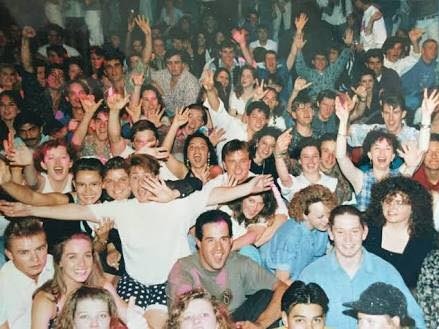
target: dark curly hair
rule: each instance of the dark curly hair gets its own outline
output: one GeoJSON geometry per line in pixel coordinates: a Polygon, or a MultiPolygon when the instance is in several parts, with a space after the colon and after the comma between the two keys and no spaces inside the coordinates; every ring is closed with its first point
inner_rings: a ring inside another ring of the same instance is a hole
{"type": "Polygon", "coordinates": [[[373,186],[371,194],[371,202],[366,212],[366,219],[368,223],[372,223],[379,227],[383,227],[386,221],[383,212],[383,200],[388,196],[393,196],[399,193],[405,194],[408,198],[412,209],[409,227],[411,237],[415,237],[427,239],[431,239],[435,237],[436,233],[434,228],[432,202],[432,198],[429,192],[418,182],[403,176],[397,176],[384,179],[373,186]]]}
{"type": "Polygon", "coordinates": [[[195,138],[200,138],[204,140],[208,148],[209,160],[208,166],[209,165],[217,165],[218,161],[216,153],[215,148],[212,144],[207,136],[200,132],[196,132],[186,137],[183,149],[184,163],[185,165],[189,164],[188,157],[188,153],[189,143],[195,138]]]}

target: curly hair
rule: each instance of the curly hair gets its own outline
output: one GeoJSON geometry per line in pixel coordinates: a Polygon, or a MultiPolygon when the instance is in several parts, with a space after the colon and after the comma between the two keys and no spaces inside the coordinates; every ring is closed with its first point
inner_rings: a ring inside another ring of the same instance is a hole
{"type": "Polygon", "coordinates": [[[119,324],[117,312],[117,308],[114,300],[110,293],[106,290],[102,288],[90,287],[86,286],[82,286],[70,294],[65,303],[57,323],[56,329],[69,329],[74,328],[74,323],[75,315],[78,303],[85,299],[98,300],[102,301],[108,305],[108,312],[110,316],[110,328],[117,328],[119,324]]]}
{"type": "Polygon", "coordinates": [[[203,299],[211,303],[214,312],[216,317],[217,325],[217,329],[231,329],[235,327],[231,319],[228,311],[225,305],[220,303],[206,291],[203,289],[194,289],[179,296],[179,298],[175,304],[172,307],[169,313],[169,317],[166,325],[166,329],[177,329],[181,328],[182,315],[189,305],[192,300],[199,299],[203,299]]]}
{"type": "Polygon", "coordinates": [[[190,142],[195,138],[200,138],[204,140],[208,148],[208,165],[217,165],[218,163],[216,152],[214,147],[207,136],[200,132],[196,132],[192,134],[186,137],[186,138],[183,149],[184,163],[185,165],[190,167],[190,163],[188,159],[188,150],[190,142]]]}
{"type": "Polygon", "coordinates": [[[429,192],[419,183],[409,178],[401,176],[397,176],[384,179],[372,187],[371,198],[371,202],[366,212],[366,216],[367,222],[372,223],[379,227],[385,226],[386,220],[383,213],[383,200],[387,197],[391,197],[401,193],[406,195],[411,206],[411,218],[409,226],[409,232],[411,237],[417,237],[429,239],[435,236],[433,217],[432,198],[429,192]]]}
{"type": "Polygon", "coordinates": [[[303,189],[296,193],[291,201],[290,201],[288,209],[289,215],[292,219],[293,218],[298,221],[304,221],[304,215],[309,215],[309,209],[310,205],[318,202],[322,202],[330,211],[337,206],[337,199],[334,193],[331,192],[328,188],[318,184],[313,184],[303,189]]]}

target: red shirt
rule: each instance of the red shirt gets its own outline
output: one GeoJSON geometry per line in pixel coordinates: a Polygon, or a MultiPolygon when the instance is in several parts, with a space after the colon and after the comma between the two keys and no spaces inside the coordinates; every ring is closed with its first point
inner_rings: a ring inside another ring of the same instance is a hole
{"type": "Polygon", "coordinates": [[[432,191],[438,191],[439,193],[439,182],[435,184],[434,184],[429,181],[427,176],[425,172],[425,168],[423,164],[415,173],[412,178],[416,181],[418,182],[426,188],[427,190],[432,191]]]}

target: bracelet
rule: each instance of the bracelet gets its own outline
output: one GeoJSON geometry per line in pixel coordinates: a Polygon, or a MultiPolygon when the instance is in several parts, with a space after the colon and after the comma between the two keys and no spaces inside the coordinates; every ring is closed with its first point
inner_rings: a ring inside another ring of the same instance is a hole
{"type": "Polygon", "coordinates": [[[346,134],[338,133],[337,135],[343,136],[344,137],[348,137],[348,135],[346,134]]]}
{"type": "Polygon", "coordinates": [[[366,102],[366,98],[362,98],[364,99],[360,98],[359,101],[359,102],[364,103],[366,102]]]}
{"type": "Polygon", "coordinates": [[[431,129],[429,128],[431,128],[431,124],[421,124],[421,128],[431,129]]]}
{"type": "Polygon", "coordinates": [[[284,158],[287,154],[287,152],[283,152],[279,153],[273,152],[274,157],[277,158],[284,158]]]}

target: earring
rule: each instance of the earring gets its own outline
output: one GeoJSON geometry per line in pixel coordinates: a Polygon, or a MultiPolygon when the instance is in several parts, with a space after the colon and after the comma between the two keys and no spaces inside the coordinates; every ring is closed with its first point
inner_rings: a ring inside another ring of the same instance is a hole
{"type": "Polygon", "coordinates": [[[210,154],[208,151],[207,158],[207,167],[210,168],[210,154]]]}
{"type": "Polygon", "coordinates": [[[185,163],[187,168],[190,169],[191,166],[190,163],[189,159],[186,159],[186,163],[185,163]]]}

